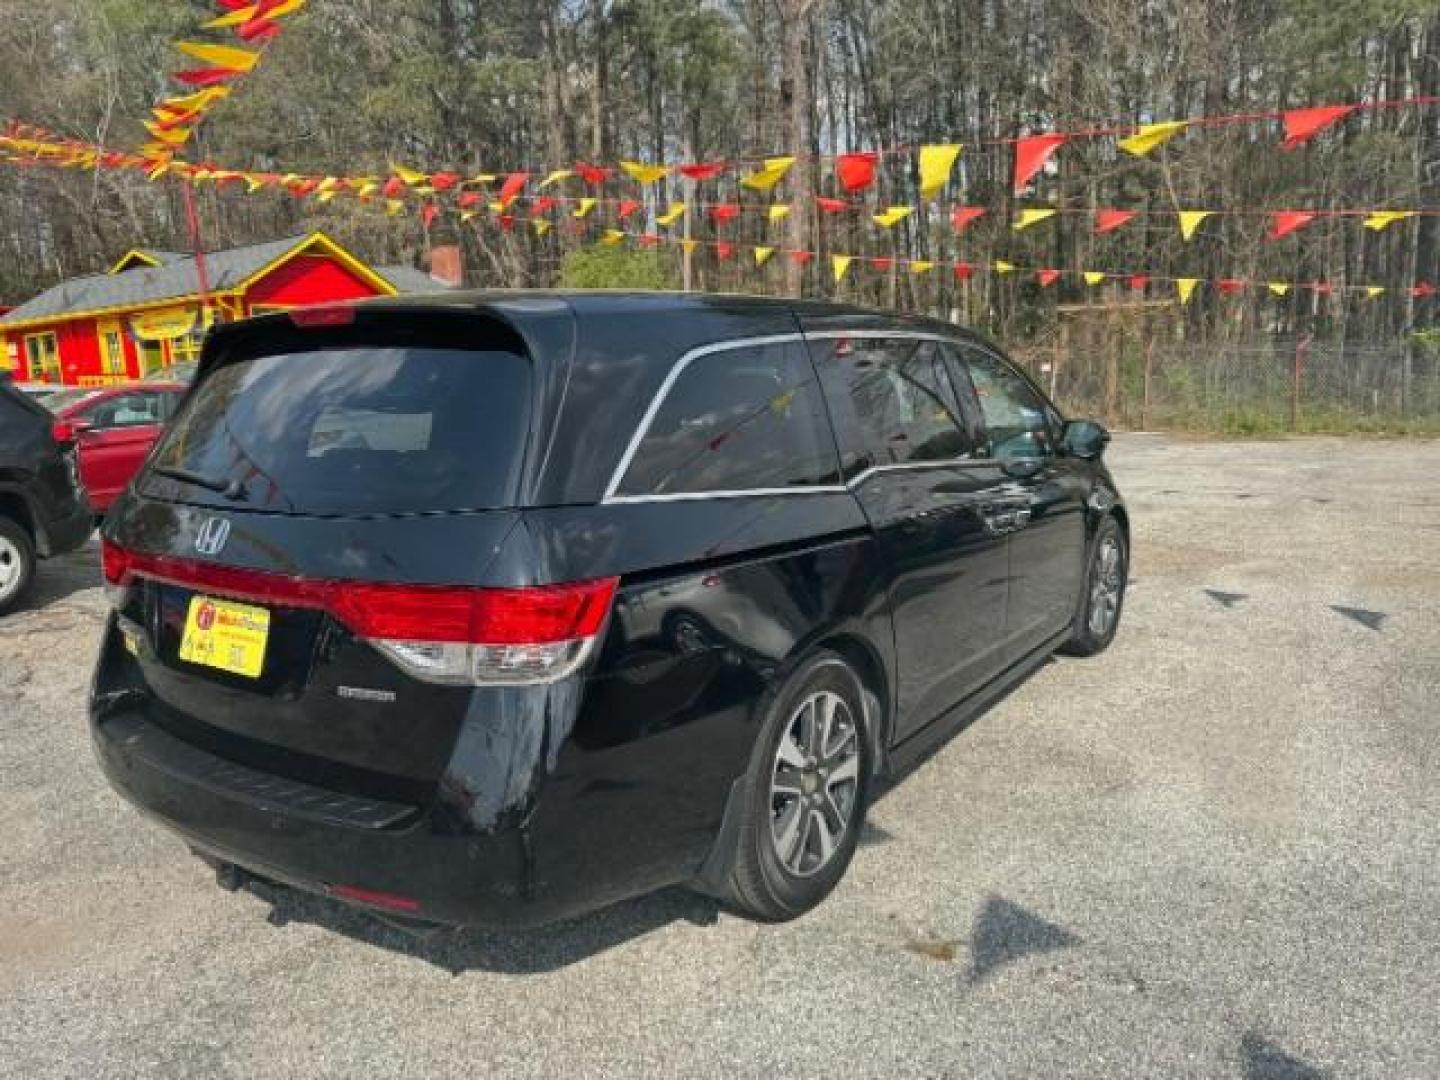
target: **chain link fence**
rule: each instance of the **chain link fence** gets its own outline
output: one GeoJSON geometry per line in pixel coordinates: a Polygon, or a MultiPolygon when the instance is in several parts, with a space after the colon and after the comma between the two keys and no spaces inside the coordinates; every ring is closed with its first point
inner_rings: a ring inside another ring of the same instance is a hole
{"type": "Polygon", "coordinates": [[[1405,341],[1359,344],[1280,338],[1249,344],[1148,342],[1131,337],[1115,349],[1073,344],[1035,345],[1017,350],[1017,358],[1070,415],[1096,417],[1117,428],[1230,432],[1309,431],[1353,431],[1440,432],[1440,352],[1405,341]]]}

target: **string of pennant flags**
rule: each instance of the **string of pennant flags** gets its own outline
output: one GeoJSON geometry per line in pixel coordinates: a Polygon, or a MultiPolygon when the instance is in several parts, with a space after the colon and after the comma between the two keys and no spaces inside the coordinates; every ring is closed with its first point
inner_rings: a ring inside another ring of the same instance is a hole
{"type": "MultiPolygon", "coordinates": [[[[1437,295],[1436,285],[1421,281],[1407,289],[1393,290],[1381,285],[1309,281],[1257,280],[1234,277],[1196,277],[1171,275],[1142,271],[1121,271],[1027,266],[997,258],[985,261],[929,260],[835,253],[828,256],[831,276],[836,285],[843,283],[859,267],[883,274],[903,272],[918,276],[947,271],[962,283],[981,276],[1033,281],[1041,290],[1067,280],[1092,288],[1112,284],[1141,293],[1160,286],[1172,288],[1180,304],[1188,304],[1202,287],[1212,288],[1220,296],[1233,297],[1257,290],[1281,299],[1306,292],[1319,296],[1353,296],[1371,301],[1389,292],[1407,292],[1418,299],[1437,295]]],[[[670,245],[688,254],[707,251],[718,261],[743,263],[742,252],[756,270],[762,270],[778,257],[805,267],[820,257],[816,251],[771,245],[739,244],[724,240],[675,237],[652,232],[635,233],[617,229],[605,229],[596,242],[601,246],[617,246],[631,242],[644,249],[670,245]]]]}
{"type": "Polygon", "coordinates": [[[224,13],[202,24],[201,29],[229,33],[253,48],[215,42],[182,40],[175,47],[193,64],[171,75],[187,92],[165,97],[151,109],[151,117],[141,122],[150,137],[135,157],[154,163],[172,161],[176,153],[187,144],[210,111],[231,95],[233,84],[256,68],[262,59],[264,47],[280,33],[282,20],[302,9],[307,0],[216,0],[224,13]]]}
{"type": "MultiPolygon", "coordinates": [[[[185,177],[195,183],[211,182],[220,186],[245,184],[250,193],[269,188],[325,203],[347,193],[367,202],[379,197],[392,217],[407,212],[405,194],[425,183],[432,191],[419,210],[428,225],[441,210],[434,196],[454,191],[455,206],[468,221],[483,210],[502,215],[523,204],[534,217],[558,208],[583,218],[602,206],[623,223],[650,206],[637,198],[542,194],[570,174],[553,173],[536,184],[533,195],[504,189],[495,195],[444,177],[426,176],[396,165],[397,173],[382,183],[378,178],[301,177],[297,174],[261,173],[197,168],[185,177]]],[[[1137,220],[1165,219],[1188,242],[1208,219],[1266,219],[1265,239],[1275,241],[1298,232],[1316,221],[1361,221],[1366,229],[1377,232],[1412,218],[1440,216],[1438,208],[1199,209],[1113,208],[1077,206],[1042,206],[1015,209],[1008,228],[1017,233],[1058,217],[1087,217],[1096,236],[1115,232],[1137,220]]],[[[123,167],[124,156],[71,143],[35,138],[21,126],[0,137],[0,156],[8,152],[15,164],[51,164],[63,167],[123,167]]],[[[717,230],[744,216],[759,216],[773,224],[787,218],[794,208],[791,203],[743,204],[735,201],[672,201],[653,208],[656,224],[673,227],[688,215],[710,222],[717,230]]],[[[869,217],[877,226],[888,229],[929,208],[912,204],[891,205],[878,210],[858,202],[824,196],[812,197],[821,214],[869,217]]],[[[939,208],[957,234],[995,212],[986,206],[958,204],[939,208]]]]}
{"type": "MultiPolygon", "coordinates": [[[[446,193],[485,190],[498,183],[496,199],[504,205],[533,188],[538,191],[575,179],[593,191],[622,176],[646,192],[672,176],[700,183],[730,177],[744,190],[769,195],[786,179],[797,162],[812,157],[832,163],[837,189],[849,197],[874,187],[882,158],[913,155],[921,201],[933,200],[947,188],[966,144],[954,142],[826,155],[792,154],[762,158],[670,164],[622,160],[612,166],[578,162],[563,168],[466,173],[458,170],[425,171],[393,162],[385,174],[345,176],[287,171],[252,171],[184,160],[177,155],[203,114],[230,94],[230,83],[257,66],[259,51],[182,41],[179,48],[209,65],[176,74],[177,81],[200,88],[189,95],[163,100],[146,126],[153,139],[137,152],[116,151],[61,137],[26,124],[11,124],[8,149],[13,159],[68,167],[139,170],[154,181],[172,175],[198,183],[244,184],[251,193],[271,187],[325,203],[338,197],[428,200],[446,193]]],[[[1120,151],[1137,158],[1147,157],[1186,131],[1278,120],[1283,130],[1282,149],[1295,149],[1357,112],[1440,105],[1440,96],[1411,98],[1173,120],[1123,127],[1092,128],[971,142],[971,146],[997,142],[1014,146],[1013,195],[1023,195],[1061,146],[1080,139],[1114,138],[1120,151]]],[[[230,12],[205,25],[273,38],[283,17],[299,10],[305,0],[219,0],[230,12]]],[[[820,206],[825,212],[841,212],[853,206],[848,199],[821,197],[820,206]]]]}

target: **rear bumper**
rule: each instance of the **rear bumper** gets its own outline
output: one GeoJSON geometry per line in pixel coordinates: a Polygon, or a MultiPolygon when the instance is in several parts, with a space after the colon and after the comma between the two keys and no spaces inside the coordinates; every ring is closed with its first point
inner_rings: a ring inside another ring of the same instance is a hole
{"type": "Polygon", "coordinates": [[[311,892],[328,895],[339,885],[414,901],[414,909],[375,908],[437,923],[505,928],[532,927],[559,919],[585,906],[577,897],[538,896],[529,888],[525,839],[518,829],[486,836],[445,834],[431,815],[420,808],[350,798],[256,773],[220,759],[169,734],[137,709],[92,712],[91,734],[99,762],[112,786],[142,811],[181,835],[191,846],[221,862],[232,863],[256,875],[311,892]]]}

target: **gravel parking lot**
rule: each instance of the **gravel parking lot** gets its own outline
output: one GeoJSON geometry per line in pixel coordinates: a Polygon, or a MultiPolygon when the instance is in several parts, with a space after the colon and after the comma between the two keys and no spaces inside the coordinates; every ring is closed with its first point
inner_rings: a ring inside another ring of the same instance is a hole
{"type": "Polygon", "coordinates": [[[84,732],[84,696],[103,607],[93,549],[44,567],[36,603],[0,626],[0,1076],[491,1076],[654,1075],[1426,1077],[1440,1076],[1440,569],[1440,443],[1326,440],[1222,443],[1121,436],[1110,456],[1136,522],[1133,588],[1117,645],[1100,659],[1051,663],[881,798],[848,879],[817,913],[785,927],[754,926],[681,891],[664,892],[546,932],[424,944],[325,901],[224,893],[177,841],[141,819],[102,784],[84,732]]]}

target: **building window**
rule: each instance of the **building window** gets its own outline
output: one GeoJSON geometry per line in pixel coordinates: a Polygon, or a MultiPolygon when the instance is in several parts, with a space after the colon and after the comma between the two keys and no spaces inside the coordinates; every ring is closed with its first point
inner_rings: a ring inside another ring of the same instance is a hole
{"type": "Polygon", "coordinates": [[[30,378],[35,379],[42,378],[60,381],[61,376],[57,337],[52,331],[28,336],[24,340],[27,364],[30,378]]]}
{"type": "Polygon", "coordinates": [[[107,375],[124,376],[126,372],[125,352],[121,332],[114,324],[104,324],[99,330],[102,373],[107,375]]]}
{"type": "Polygon", "coordinates": [[[171,344],[171,363],[195,361],[199,359],[206,334],[203,330],[172,339],[171,344]]]}

